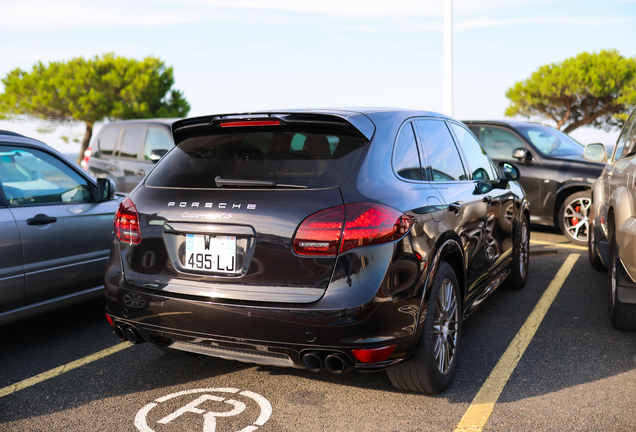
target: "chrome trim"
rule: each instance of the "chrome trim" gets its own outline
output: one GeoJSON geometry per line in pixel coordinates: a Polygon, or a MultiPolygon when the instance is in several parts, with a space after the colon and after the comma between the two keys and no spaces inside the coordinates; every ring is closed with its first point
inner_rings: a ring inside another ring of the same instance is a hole
{"type": "MultiPolygon", "coordinates": [[[[108,256],[105,256],[105,257],[79,262],[71,264],[54,267],[49,267],[45,269],[27,272],[24,273],[27,275],[35,274],[39,273],[46,272],[54,270],[66,268],[85,264],[105,260],[103,261],[108,261],[108,256]]],[[[40,263],[37,264],[41,264],[41,261],[40,263]]]]}
{"type": "Polygon", "coordinates": [[[255,232],[252,227],[243,225],[215,224],[214,221],[206,220],[205,223],[197,222],[174,223],[170,222],[164,224],[164,232],[169,232],[194,233],[192,234],[203,233],[220,234],[247,237],[255,237],[255,232]]]}
{"type": "Polygon", "coordinates": [[[189,284],[184,283],[185,281],[180,281],[180,284],[171,283],[162,288],[160,291],[218,299],[271,302],[292,303],[311,303],[321,299],[327,289],[321,288],[289,287],[253,286],[248,286],[236,284],[222,284],[196,283],[199,281],[187,281],[189,284]]]}

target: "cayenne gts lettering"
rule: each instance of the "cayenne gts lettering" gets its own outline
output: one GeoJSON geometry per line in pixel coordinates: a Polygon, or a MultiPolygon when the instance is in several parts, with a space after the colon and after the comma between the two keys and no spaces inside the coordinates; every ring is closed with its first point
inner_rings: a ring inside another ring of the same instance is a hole
{"type": "Polygon", "coordinates": [[[203,214],[197,214],[188,212],[184,212],[181,216],[184,218],[192,220],[199,219],[232,219],[235,214],[229,213],[225,213],[203,214]]]}

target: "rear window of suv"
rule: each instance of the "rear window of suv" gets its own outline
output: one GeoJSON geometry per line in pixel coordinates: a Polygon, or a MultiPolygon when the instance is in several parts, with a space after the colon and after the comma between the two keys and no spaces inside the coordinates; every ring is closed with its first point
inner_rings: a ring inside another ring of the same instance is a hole
{"type": "Polygon", "coordinates": [[[197,188],[217,188],[215,180],[217,176],[229,180],[252,180],[273,182],[283,185],[292,185],[310,188],[325,188],[338,186],[347,178],[360,156],[362,149],[367,142],[366,138],[347,131],[312,127],[282,126],[273,131],[271,127],[236,128],[230,132],[223,130],[216,133],[186,138],[163,159],[147,178],[146,185],[157,187],[197,188]]]}

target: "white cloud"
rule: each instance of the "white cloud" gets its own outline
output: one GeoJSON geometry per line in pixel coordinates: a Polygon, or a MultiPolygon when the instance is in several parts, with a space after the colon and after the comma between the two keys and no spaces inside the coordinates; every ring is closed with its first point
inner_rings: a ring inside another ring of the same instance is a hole
{"type": "Polygon", "coordinates": [[[458,20],[454,22],[454,29],[460,31],[466,31],[479,28],[494,27],[501,27],[517,25],[555,24],[565,25],[592,26],[596,27],[601,26],[614,25],[626,23],[633,20],[629,18],[616,18],[598,19],[570,17],[555,17],[547,16],[545,17],[533,17],[519,18],[497,19],[472,19],[458,20]]]}
{"type": "MultiPolygon", "coordinates": [[[[281,23],[294,21],[300,18],[306,19],[331,17],[338,20],[357,21],[374,21],[398,23],[393,28],[425,19],[442,18],[443,10],[441,0],[269,0],[139,0],[132,2],[125,0],[96,0],[88,2],[75,0],[2,0],[3,30],[40,30],[103,27],[134,26],[160,26],[229,20],[281,23]]],[[[547,0],[518,0],[514,2],[507,0],[454,0],[454,15],[459,16],[491,11],[504,11],[547,0]]]]}

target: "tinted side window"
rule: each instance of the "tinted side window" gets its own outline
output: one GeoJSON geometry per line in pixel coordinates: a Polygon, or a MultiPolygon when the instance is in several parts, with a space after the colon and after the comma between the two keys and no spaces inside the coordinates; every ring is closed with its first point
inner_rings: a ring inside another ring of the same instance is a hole
{"type": "Polygon", "coordinates": [[[411,122],[404,126],[400,132],[396,145],[394,157],[394,169],[400,177],[411,180],[422,180],[420,158],[411,122]]]}
{"type": "Polygon", "coordinates": [[[149,128],[146,136],[144,148],[144,160],[149,161],[155,161],[159,159],[155,156],[152,156],[152,150],[163,150],[167,151],[173,147],[173,143],[171,138],[166,130],[155,128],[149,128]]]}
{"type": "Polygon", "coordinates": [[[513,151],[520,148],[525,149],[524,142],[512,133],[501,128],[480,126],[478,129],[478,135],[481,143],[484,149],[491,158],[500,159],[513,160],[512,155],[513,151]]]}
{"type": "Polygon", "coordinates": [[[614,160],[617,160],[629,154],[634,153],[635,149],[632,148],[636,143],[634,139],[636,132],[636,110],[630,117],[627,122],[621,133],[617,142],[614,160]]]}
{"type": "Polygon", "coordinates": [[[78,202],[90,202],[91,198],[87,181],[67,165],[50,154],[34,149],[5,146],[0,146],[0,185],[10,205],[47,204],[51,203],[56,204],[78,202]]]}
{"type": "Polygon", "coordinates": [[[459,143],[463,150],[472,173],[472,179],[480,181],[494,180],[498,179],[496,172],[488,156],[480,144],[467,129],[452,122],[451,126],[458,139],[459,143]]]}
{"type": "Polygon", "coordinates": [[[144,131],[144,128],[138,127],[140,128],[125,128],[121,146],[119,154],[120,157],[132,158],[136,159],[139,151],[144,131]]]}
{"type": "Polygon", "coordinates": [[[467,180],[462,162],[449,130],[444,121],[438,120],[419,120],[415,122],[428,159],[428,165],[424,170],[429,172],[427,177],[433,181],[452,181],[467,180]]]}
{"type": "Polygon", "coordinates": [[[105,128],[101,133],[98,141],[99,145],[99,151],[101,155],[106,156],[112,156],[114,151],[121,128],[112,127],[114,128],[105,128]]]}

